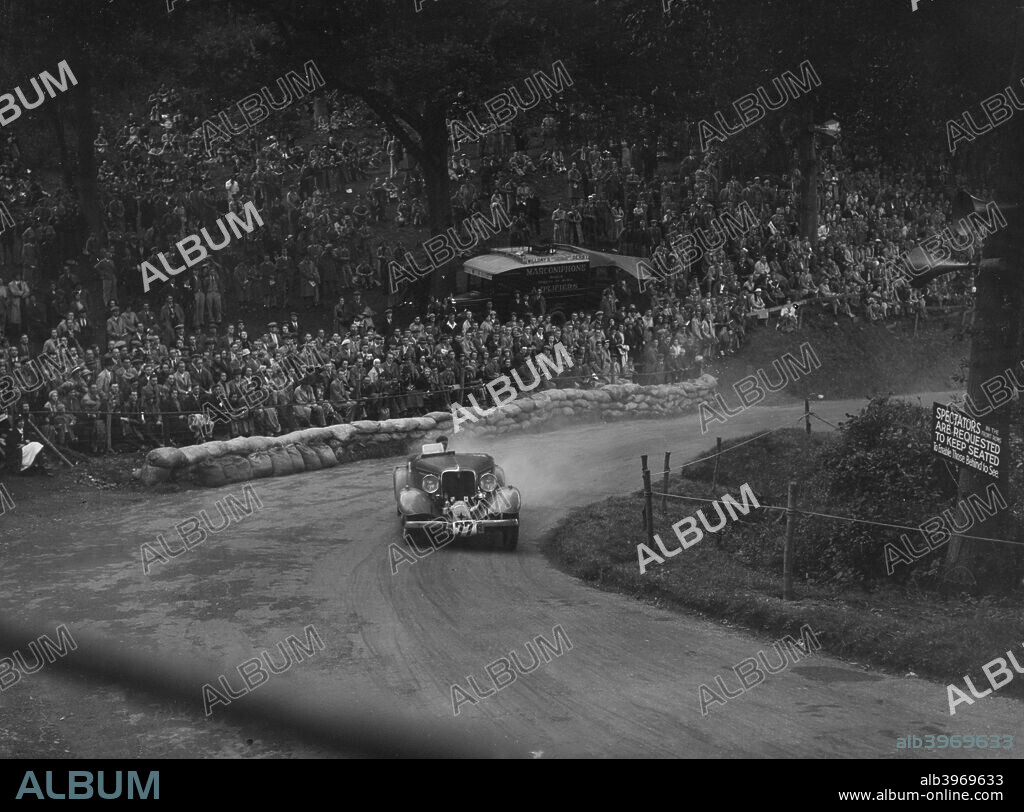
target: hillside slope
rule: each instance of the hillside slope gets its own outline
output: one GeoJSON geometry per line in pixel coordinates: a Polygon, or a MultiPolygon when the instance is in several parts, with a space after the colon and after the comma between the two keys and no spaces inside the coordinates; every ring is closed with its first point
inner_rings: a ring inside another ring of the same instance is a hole
{"type": "Polygon", "coordinates": [[[785,334],[761,327],[750,334],[739,354],[705,364],[705,370],[719,379],[723,391],[731,393],[732,383],[763,368],[771,381],[779,378],[771,364],[787,352],[800,359],[800,345],[808,342],[822,366],[791,385],[778,398],[801,397],[814,393],[833,399],[890,393],[903,394],[915,392],[954,389],[960,386],[961,363],[969,354],[969,341],[960,337],[960,314],[952,313],[948,315],[934,315],[926,322],[920,322],[916,338],[912,320],[906,319],[886,324],[844,320],[837,326],[820,326],[813,318],[800,330],[785,334]]]}

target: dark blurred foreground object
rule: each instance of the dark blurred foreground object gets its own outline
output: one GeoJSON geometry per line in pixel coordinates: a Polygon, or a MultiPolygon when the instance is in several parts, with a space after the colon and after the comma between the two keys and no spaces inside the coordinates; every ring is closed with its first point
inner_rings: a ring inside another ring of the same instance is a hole
{"type": "MultiPolygon", "coordinates": [[[[342,677],[333,685],[301,680],[268,684],[225,707],[218,706],[212,718],[240,724],[265,725],[284,738],[336,751],[341,756],[382,758],[515,758],[510,750],[450,722],[400,715],[388,707],[362,699],[348,702],[334,698],[347,695],[342,677]],[[330,687],[331,698],[325,696],[330,687]]],[[[77,648],[46,666],[46,671],[54,671],[93,683],[116,684],[136,694],[194,709],[199,725],[203,710],[202,685],[217,684],[217,676],[226,672],[223,666],[201,661],[184,662],[180,654],[160,659],[151,652],[127,651],[101,638],[71,629],[77,648]]],[[[48,631],[44,628],[0,621],[0,657],[7,657],[48,631]]]]}

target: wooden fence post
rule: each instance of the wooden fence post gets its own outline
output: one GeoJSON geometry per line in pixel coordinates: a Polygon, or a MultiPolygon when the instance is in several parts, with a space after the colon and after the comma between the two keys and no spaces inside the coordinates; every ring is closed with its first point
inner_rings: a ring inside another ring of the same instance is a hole
{"type": "MultiPolygon", "coordinates": [[[[645,454],[641,456],[642,470],[642,474],[644,485],[645,496],[650,489],[649,484],[648,455],[645,454]]],[[[647,502],[645,498],[645,506],[643,514],[643,522],[646,530],[648,525],[647,502]]]]}
{"type": "Polygon", "coordinates": [[[664,468],[663,483],[662,512],[667,515],[668,505],[668,493],[670,473],[670,460],[671,452],[665,452],[664,468]]]}
{"type": "Polygon", "coordinates": [[[809,398],[805,398],[805,424],[806,434],[809,435],[811,434],[811,426],[810,403],[809,398]]]}
{"type": "Polygon", "coordinates": [[[793,586],[794,541],[796,496],[797,483],[791,480],[788,487],[786,532],[784,546],[783,577],[783,600],[794,600],[793,586]]]}
{"type": "Polygon", "coordinates": [[[716,451],[715,464],[711,492],[713,496],[717,487],[720,459],[722,452],[722,437],[716,437],[716,451]]]}
{"type": "Polygon", "coordinates": [[[653,528],[653,513],[651,479],[651,472],[644,469],[643,474],[644,483],[645,503],[646,529],[649,542],[653,542],[654,529],[653,528]]]}

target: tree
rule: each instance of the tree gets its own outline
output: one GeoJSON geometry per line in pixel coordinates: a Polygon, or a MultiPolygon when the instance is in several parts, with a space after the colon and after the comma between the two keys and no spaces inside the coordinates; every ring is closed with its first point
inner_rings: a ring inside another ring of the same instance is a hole
{"type": "Polygon", "coordinates": [[[18,135],[41,135],[40,123],[47,123],[56,139],[62,177],[76,192],[87,229],[102,233],[102,216],[94,142],[100,125],[97,110],[112,116],[144,103],[157,84],[170,80],[201,83],[204,92],[212,75],[222,88],[254,68],[248,45],[255,33],[245,20],[231,15],[231,25],[224,27],[224,17],[230,7],[228,3],[208,0],[214,6],[186,17],[184,5],[169,16],[164,7],[118,0],[97,3],[84,0],[13,0],[0,6],[0,68],[5,76],[16,77],[10,86],[27,83],[45,69],[55,74],[57,65],[65,59],[78,82],[36,110],[24,112],[16,125],[18,135]],[[140,81],[125,92],[125,76],[138,76],[140,81]],[[180,38],[189,35],[191,48],[180,48],[180,38]],[[210,42],[211,32],[215,32],[217,40],[210,42]],[[67,148],[69,138],[75,149],[67,148]]]}
{"type": "Polygon", "coordinates": [[[59,5],[45,2],[37,4],[16,1],[5,5],[0,12],[0,47],[5,75],[15,77],[16,86],[27,89],[31,80],[45,70],[56,73],[57,64],[67,59],[77,83],[65,92],[47,101],[39,111],[22,111],[21,129],[36,127],[35,120],[49,120],[57,137],[62,174],[76,186],[83,215],[89,227],[98,231],[100,214],[92,149],[95,130],[93,115],[92,78],[83,31],[89,31],[93,15],[86,15],[83,0],[59,5]],[[68,123],[76,133],[77,164],[73,167],[67,164],[71,157],[65,140],[68,123]],[[81,37],[70,35],[75,30],[81,37]]]}
{"type": "MultiPolygon", "coordinates": [[[[324,66],[325,79],[341,91],[360,98],[417,161],[424,174],[430,232],[440,235],[452,222],[448,166],[450,147],[449,121],[465,110],[474,110],[481,121],[486,119],[484,103],[499,92],[508,90],[539,69],[550,69],[556,50],[549,47],[551,5],[540,0],[447,0],[436,5],[427,1],[419,12],[415,0],[303,0],[282,4],[265,0],[244,0],[244,4],[275,24],[291,52],[307,53],[324,66]]],[[[435,272],[431,282],[435,292],[442,290],[443,276],[435,272]]],[[[588,4],[576,0],[567,5],[580,9],[588,4]]],[[[568,13],[561,7],[555,15],[568,13]]]]}
{"type": "MultiPolygon", "coordinates": [[[[1009,226],[1004,254],[993,267],[986,263],[976,278],[977,292],[967,388],[972,403],[982,405],[991,397],[985,389],[988,382],[1005,375],[1005,371],[1016,368],[1022,349],[1022,325],[1021,310],[1024,305],[1024,288],[1020,272],[1024,264],[1024,237],[1016,218],[1009,226]]],[[[952,578],[967,572],[970,580],[987,590],[1014,587],[1018,570],[1013,549],[1006,544],[964,538],[958,535],[950,543],[945,563],[948,576],[952,578]]],[[[1024,204],[1024,129],[1017,123],[994,135],[994,140],[1003,142],[1002,181],[997,189],[1005,203],[1024,204]]],[[[974,525],[968,534],[989,539],[1010,539],[1013,534],[1012,516],[1008,509],[1001,509],[992,516],[974,525]]],[[[972,495],[982,496],[991,479],[965,465],[960,471],[959,494],[961,502],[972,495]]],[[[1017,9],[1017,45],[1009,69],[1010,83],[1019,82],[1024,64],[1024,9],[1017,9]]],[[[1009,474],[1013,469],[1010,446],[1001,451],[1005,461],[997,485],[1008,504],[1011,496],[1009,474]]],[[[984,420],[1005,430],[1010,426],[1012,404],[1008,402],[996,407],[984,420]]]]}

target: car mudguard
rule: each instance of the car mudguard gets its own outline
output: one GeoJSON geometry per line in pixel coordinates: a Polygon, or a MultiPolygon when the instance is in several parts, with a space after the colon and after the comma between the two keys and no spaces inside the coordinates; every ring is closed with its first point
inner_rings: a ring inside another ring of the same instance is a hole
{"type": "Polygon", "coordinates": [[[393,473],[393,480],[395,497],[398,502],[401,491],[407,486],[409,473],[407,466],[395,466],[393,473]]]}
{"type": "Polygon", "coordinates": [[[398,494],[398,507],[402,515],[407,516],[432,516],[435,512],[433,503],[429,495],[417,489],[407,487],[398,494]]]}
{"type": "Polygon", "coordinates": [[[492,503],[500,506],[500,510],[502,514],[511,514],[516,515],[520,512],[522,505],[522,498],[519,489],[513,486],[505,486],[497,489],[492,498],[492,503]]]}

